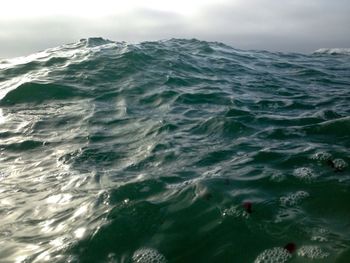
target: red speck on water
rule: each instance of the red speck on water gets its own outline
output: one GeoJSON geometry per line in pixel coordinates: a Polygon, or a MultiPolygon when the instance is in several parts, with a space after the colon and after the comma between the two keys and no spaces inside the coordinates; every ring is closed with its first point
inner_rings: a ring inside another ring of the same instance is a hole
{"type": "Polygon", "coordinates": [[[290,253],[291,253],[295,252],[296,248],[296,244],[294,243],[289,243],[283,247],[289,252],[290,253]]]}
{"type": "Polygon", "coordinates": [[[244,201],[243,206],[246,212],[250,214],[251,212],[252,214],[252,202],[245,202],[244,201]]]}

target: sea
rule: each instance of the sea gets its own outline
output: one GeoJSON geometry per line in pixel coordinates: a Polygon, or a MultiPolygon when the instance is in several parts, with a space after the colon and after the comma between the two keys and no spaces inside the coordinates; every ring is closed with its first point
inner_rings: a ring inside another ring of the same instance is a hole
{"type": "Polygon", "coordinates": [[[349,263],[350,257],[350,49],[321,49],[309,54],[272,52],[257,50],[240,50],[218,42],[208,42],[195,39],[174,39],[132,44],[97,38],[89,38],[22,57],[0,60],[0,262],[40,262],[203,263],[209,262],[256,263],[349,263]]]}

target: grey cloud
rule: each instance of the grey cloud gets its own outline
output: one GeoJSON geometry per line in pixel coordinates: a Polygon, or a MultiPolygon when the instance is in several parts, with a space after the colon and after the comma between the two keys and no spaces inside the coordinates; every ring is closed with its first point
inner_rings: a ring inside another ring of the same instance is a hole
{"type": "Polygon", "coordinates": [[[205,21],[205,29],[203,33],[208,39],[216,38],[220,38],[231,44],[244,48],[262,49],[288,51],[298,51],[309,52],[320,47],[349,46],[350,41],[350,29],[346,25],[350,24],[350,18],[348,14],[350,3],[343,1],[330,4],[330,1],[319,0],[302,1],[298,0],[292,1],[253,0],[248,3],[238,3],[214,7],[203,12],[197,19],[198,31],[203,30],[203,21],[205,21]],[[207,32],[215,32],[216,35],[207,34],[207,32]]]}
{"type": "Polygon", "coordinates": [[[25,20],[11,21],[11,23],[4,23],[0,24],[0,57],[9,57],[29,54],[49,47],[53,47],[62,44],[76,41],[80,39],[94,36],[98,36],[118,41],[138,42],[142,41],[162,39],[174,37],[182,37],[183,32],[185,32],[187,27],[187,21],[182,16],[175,13],[167,12],[163,12],[147,9],[137,9],[132,13],[121,15],[110,16],[97,19],[70,17],[65,17],[43,18],[39,20],[25,20]]]}
{"type": "Polygon", "coordinates": [[[249,49],[260,49],[286,51],[309,52],[322,47],[350,47],[350,15],[350,2],[346,0],[331,1],[327,0],[292,0],[286,1],[264,0],[237,0],[223,4],[211,4],[204,8],[196,10],[196,14],[187,16],[172,12],[164,12],[151,9],[137,9],[125,14],[117,14],[99,18],[57,17],[43,18],[31,20],[20,20],[8,22],[0,20],[0,57],[8,57],[28,54],[46,48],[92,36],[99,36],[118,41],[138,42],[142,41],[163,39],[175,37],[184,38],[196,38],[213,41],[220,41],[238,48],[249,49]]]}

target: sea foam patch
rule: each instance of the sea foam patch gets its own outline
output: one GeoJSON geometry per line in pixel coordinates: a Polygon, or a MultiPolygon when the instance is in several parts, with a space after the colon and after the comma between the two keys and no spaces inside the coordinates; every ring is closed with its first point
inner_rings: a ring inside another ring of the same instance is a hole
{"type": "Polygon", "coordinates": [[[301,167],[294,170],[294,176],[302,180],[309,181],[311,181],[318,177],[318,175],[314,173],[314,172],[311,168],[305,167],[301,167]]]}
{"type": "Polygon", "coordinates": [[[152,248],[142,248],[135,251],[132,257],[133,263],[166,263],[167,261],[164,255],[163,255],[159,252],[156,250],[152,248]]]}
{"type": "Polygon", "coordinates": [[[280,199],[281,204],[284,206],[293,206],[297,205],[304,199],[310,196],[308,192],[304,191],[297,191],[297,192],[284,196],[283,195],[280,199]]]}
{"type": "Polygon", "coordinates": [[[235,206],[232,206],[223,210],[222,212],[222,216],[225,217],[245,218],[247,218],[249,217],[249,213],[246,211],[244,206],[237,205],[233,205],[235,206]]]}
{"type": "Polygon", "coordinates": [[[346,163],[343,159],[337,158],[339,159],[334,159],[333,161],[334,167],[335,169],[341,171],[348,167],[347,161],[346,163]]]}
{"type": "Polygon", "coordinates": [[[254,263],[284,263],[286,262],[292,257],[288,250],[284,248],[280,247],[276,247],[274,248],[273,248],[265,250],[260,254],[258,256],[255,260],[254,263]]]}
{"type": "Polygon", "coordinates": [[[311,259],[323,259],[328,257],[329,255],[329,253],[322,250],[320,247],[312,245],[307,245],[300,247],[297,252],[297,255],[303,257],[305,257],[311,259]]]}
{"type": "Polygon", "coordinates": [[[330,153],[326,152],[321,151],[323,152],[318,152],[311,157],[311,159],[312,159],[320,161],[326,161],[331,159],[332,157],[332,156],[330,153]]]}

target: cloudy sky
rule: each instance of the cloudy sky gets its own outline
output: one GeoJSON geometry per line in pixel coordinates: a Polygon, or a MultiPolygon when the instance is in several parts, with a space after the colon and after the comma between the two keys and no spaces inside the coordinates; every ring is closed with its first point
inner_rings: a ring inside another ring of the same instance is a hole
{"type": "Polygon", "coordinates": [[[155,40],[173,38],[197,38],[202,40],[217,41],[223,42],[237,48],[248,49],[262,49],[276,51],[292,51],[307,53],[323,47],[350,47],[350,0],[286,0],[282,1],[274,0],[97,0],[92,1],[86,0],[9,0],[1,2],[0,15],[0,56],[5,58],[29,54],[46,48],[77,41],[82,38],[97,36],[117,41],[125,41],[135,43],[148,40],[155,40]]]}

